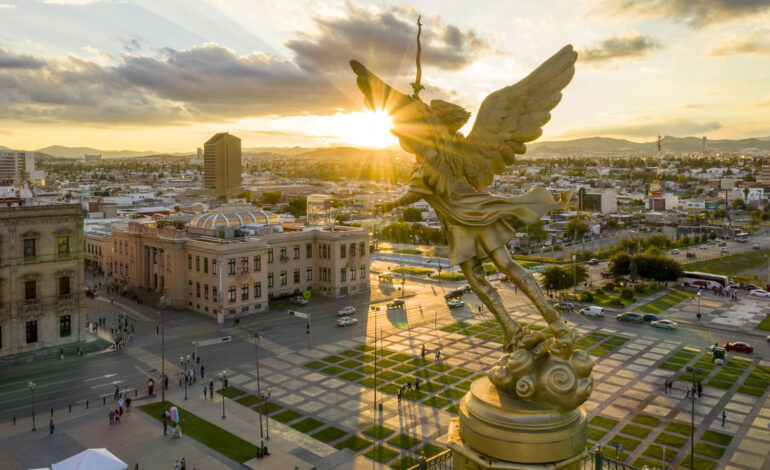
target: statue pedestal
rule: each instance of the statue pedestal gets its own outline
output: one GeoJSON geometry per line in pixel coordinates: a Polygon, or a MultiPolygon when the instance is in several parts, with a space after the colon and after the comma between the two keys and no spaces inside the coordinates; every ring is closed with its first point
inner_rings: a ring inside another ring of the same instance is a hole
{"type": "Polygon", "coordinates": [[[585,410],[579,408],[564,412],[532,402],[526,402],[504,391],[500,391],[485,377],[473,382],[470,390],[460,403],[459,417],[450,422],[448,445],[453,451],[453,469],[458,470],[482,470],[495,469],[518,470],[543,470],[548,469],[579,470],[582,461],[587,454],[585,450],[587,421],[585,410]]]}

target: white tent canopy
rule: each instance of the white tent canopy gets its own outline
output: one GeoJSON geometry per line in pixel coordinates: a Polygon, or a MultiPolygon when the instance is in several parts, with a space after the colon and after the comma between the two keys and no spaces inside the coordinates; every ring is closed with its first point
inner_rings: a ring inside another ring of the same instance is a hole
{"type": "Polygon", "coordinates": [[[129,466],[119,459],[106,449],[88,449],[80,453],[52,465],[50,470],[126,470],[129,466]]]}

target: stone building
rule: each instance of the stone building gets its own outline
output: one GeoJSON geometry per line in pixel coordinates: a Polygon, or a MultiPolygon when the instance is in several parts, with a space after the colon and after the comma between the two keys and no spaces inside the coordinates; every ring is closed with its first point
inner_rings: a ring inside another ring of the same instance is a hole
{"type": "Polygon", "coordinates": [[[79,204],[24,204],[19,201],[0,208],[0,357],[79,341],[86,327],[83,279],[83,244],[82,225],[84,214],[79,204]]]}

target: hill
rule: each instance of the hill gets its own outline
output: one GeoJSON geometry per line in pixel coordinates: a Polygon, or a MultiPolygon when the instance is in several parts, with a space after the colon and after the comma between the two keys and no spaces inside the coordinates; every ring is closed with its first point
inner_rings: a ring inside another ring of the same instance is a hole
{"type": "MultiPolygon", "coordinates": [[[[638,143],[623,139],[599,137],[585,138],[561,141],[545,141],[528,144],[528,154],[536,155],[549,153],[554,154],[586,153],[603,154],[622,154],[649,153],[658,151],[656,140],[638,143]]],[[[712,152],[717,151],[729,153],[736,153],[754,151],[770,151],[770,140],[755,138],[733,140],[729,139],[713,140],[707,140],[707,149],[712,152]]],[[[702,151],[702,139],[698,137],[679,137],[667,136],[662,139],[662,149],[664,153],[697,153],[702,151]]]]}

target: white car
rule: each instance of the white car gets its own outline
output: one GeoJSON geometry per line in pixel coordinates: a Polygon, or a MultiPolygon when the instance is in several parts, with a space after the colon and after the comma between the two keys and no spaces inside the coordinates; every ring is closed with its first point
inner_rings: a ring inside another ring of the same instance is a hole
{"type": "Polygon", "coordinates": [[[676,329],[678,325],[677,323],[670,320],[657,320],[659,321],[655,321],[651,322],[651,326],[658,328],[669,329],[676,329]]]}
{"type": "Polygon", "coordinates": [[[345,317],[339,318],[336,322],[337,326],[342,327],[347,326],[351,326],[357,324],[358,320],[355,318],[347,316],[343,316],[345,317]]]}
{"type": "Polygon", "coordinates": [[[755,289],[750,292],[750,296],[751,295],[759,297],[770,297],[770,292],[767,291],[763,289],[755,289]]]}
{"type": "Polygon", "coordinates": [[[454,308],[461,307],[465,305],[463,300],[458,299],[451,299],[446,302],[448,307],[450,308],[454,308]]]}
{"type": "Polygon", "coordinates": [[[728,253],[729,251],[727,247],[722,247],[720,250],[721,253],[728,253]]]}
{"type": "Polygon", "coordinates": [[[293,304],[298,305],[304,306],[309,304],[309,301],[302,296],[295,296],[291,298],[290,297],[289,302],[293,304]]]}
{"type": "Polygon", "coordinates": [[[350,306],[346,306],[337,312],[337,315],[340,316],[352,315],[355,314],[356,310],[354,307],[350,306]]]}
{"type": "Polygon", "coordinates": [[[673,249],[671,252],[671,254],[675,255],[680,254],[680,250],[678,249],[673,249]]]}
{"type": "Polygon", "coordinates": [[[604,318],[605,315],[603,307],[595,306],[590,306],[580,310],[579,313],[586,316],[590,316],[600,318],[604,318]]]}
{"type": "Polygon", "coordinates": [[[707,250],[708,249],[708,245],[704,244],[703,244],[699,246],[699,249],[703,250],[707,250]]]}

